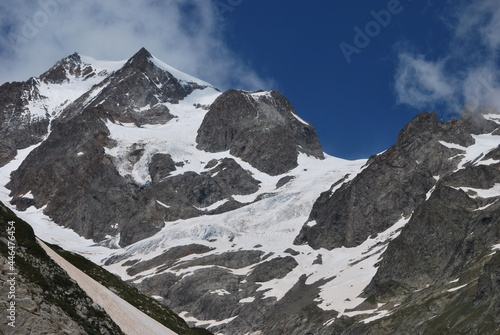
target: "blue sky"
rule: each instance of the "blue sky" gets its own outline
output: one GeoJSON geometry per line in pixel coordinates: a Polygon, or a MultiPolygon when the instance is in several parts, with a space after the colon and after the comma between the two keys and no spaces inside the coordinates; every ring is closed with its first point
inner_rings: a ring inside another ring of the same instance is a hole
{"type": "Polygon", "coordinates": [[[253,89],[278,89],[291,101],[300,115],[316,127],[324,149],[329,154],[349,159],[364,158],[382,151],[394,144],[398,131],[417,114],[424,110],[435,111],[445,119],[458,115],[464,104],[475,110],[481,105],[500,106],[498,52],[500,48],[500,3],[496,0],[457,1],[439,0],[370,0],[305,1],[251,0],[172,0],[168,1],[98,0],[22,0],[0,3],[0,82],[22,80],[41,74],[58,60],[76,51],[100,59],[119,60],[127,58],[143,46],[161,59],[183,71],[210,82],[222,89],[232,88],[253,89]]]}
{"type": "MultiPolygon", "coordinates": [[[[482,45],[479,37],[470,35],[470,39],[478,38],[461,53],[455,49],[460,39],[457,34],[459,23],[470,18],[462,17],[473,12],[471,2],[421,1],[404,0],[398,1],[379,0],[375,1],[341,0],[312,2],[288,1],[284,5],[275,1],[260,2],[259,7],[249,1],[243,1],[231,11],[226,11],[231,48],[248,57],[256,70],[275,79],[278,87],[291,101],[300,114],[316,127],[325,151],[330,154],[349,159],[366,157],[384,150],[395,143],[398,131],[418,113],[425,110],[437,112],[440,117],[447,119],[460,113],[463,93],[462,82],[469,72],[489,60],[483,59],[473,60],[482,48],[489,49],[488,45],[482,45]],[[418,74],[412,74],[412,69],[434,81],[411,90],[396,87],[400,82],[418,80],[418,74]],[[355,39],[360,29],[370,40],[355,39]],[[456,97],[440,98],[447,90],[456,97]],[[453,73],[464,70],[464,75],[457,77],[453,73]],[[439,68],[442,61],[446,70],[439,68]],[[422,64],[414,64],[420,59],[422,64]],[[425,65],[429,68],[426,74],[425,65]],[[366,33],[368,28],[371,36],[366,33]]],[[[489,16],[499,12],[494,2],[476,1],[477,26],[482,27],[495,23],[489,16]]]]}
{"type": "Polygon", "coordinates": [[[392,16],[388,25],[380,28],[379,34],[371,39],[366,48],[356,48],[354,27],[363,28],[375,18],[369,12],[387,10],[388,1],[351,1],[341,0],[312,2],[294,1],[288,2],[284,5],[275,1],[268,1],[257,6],[247,0],[226,15],[229,25],[230,44],[234,50],[246,56],[258,71],[275,79],[278,87],[290,100],[300,114],[316,127],[325,151],[330,154],[346,158],[363,158],[384,150],[394,143],[398,132],[419,110],[408,109],[397,105],[393,84],[397,61],[397,45],[402,43],[422,44],[430,32],[425,30],[440,25],[435,22],[437,14],[418,2],[402,2],[399,7],[401,12],[392,16]],[[340,47],[342,41],[357,49],[359,53],[346,52],[348,59],[340,47]],[[241,31],[245,32],[243,39],[241,31]]]}

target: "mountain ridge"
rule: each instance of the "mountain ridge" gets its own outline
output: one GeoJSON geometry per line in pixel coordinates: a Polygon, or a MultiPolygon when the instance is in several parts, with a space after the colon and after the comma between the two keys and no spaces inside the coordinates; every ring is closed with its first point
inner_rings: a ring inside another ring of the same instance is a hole
{"type": "Polygon", "coordinates": [[[498,177],[500,116],[490,111],[463,115],[462,119],[439,123],[435,113],[420,113],[400,133],[394,146],[366,160],[347,161],[324,154],[313,127],[299,116],[287,99],[276,91],[219,91],[209,84],[173,70],[143,48],[127,61],[109,63],[74,54],[50,70],[41,79],[33,78],[27,83],[3,85],[1,122],[3,166],[0,170],[2,201],[10,202],[20,216],[30,218],[36,230],[47,240],[84,255],[175,310],[192,325],[205,326],[215,333],[296,334],[426,333],[436,325],[423,319],[431,317],[444,321],[450,331],[491,331],[498,323],[495,313],[496,250],[500,240],[495,212],[500,191],[498,177]],[[469,313],[458,311],[449,299],[477,306],[469,313]],[[433,313],[421,313],[417,308],[434,300],[439,302],[433,313]],[[69,99],[60,97],[74,85],[75,89],[69,99]],[[79,62],[93,64],[92,70],[74,65],[79,62]],[[468,265],[480,275],[475,278],[468,265]],[[17,132],[17,138],[5,136],[17,132]],[[457,286],[449,286],[457,278],[457,286]]]}

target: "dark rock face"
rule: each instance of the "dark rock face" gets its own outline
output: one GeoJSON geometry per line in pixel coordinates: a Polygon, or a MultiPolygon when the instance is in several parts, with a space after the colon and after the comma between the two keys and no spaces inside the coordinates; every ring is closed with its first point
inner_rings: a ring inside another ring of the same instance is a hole
{"type": "Polygon", "coordinates": [[[267,95],[257,95],[243,91],[229,90],[222,94],[211,106],[198,132],[197,141],[199,149],[211,152],[219,152],[229,150],[232,155],[239,157],[258,169],[271,175],[278,175],[297,167],[297,157],[300,152],[319,158],[324,158],[321,147],[313,127],[303,123],[296,117],[296,113],[290,103],[278,91],[272,91],[267,95]]]}
{"type": "MultiPolygon", "coordinates": [[[[249,332],[255,331],[256,333],[277,335],[281,334],[300,335],[319,335],[340,334],[341,330],[334,329],[331,325],[326,325],[324,320],[331,320],[336,317],[338,313],[333,311],[322,311],[311,298],[317,296],[320,290],[319,287],[327,281],[320,281],[312,285],[308,285],[305,283],[307,279],[304,274],[299,280],[281,300],[267,299],[260,300],[257,304],[248,304],[239,308],[239,316],[231,325],[231,329],[245,330],[249,332]]],[[[223,327],[220,331],[226,331],[223,327]]]]}
{"type": "Polygon", "coordinates": [[[434,184],[432,175],[415,163],[405,157],[397,156],[390,163],[383,157],[377,159],[354,180],[344,186],[333,194],[329,192],[324,193],[315,204],[311,213],[309,221],[315,220],[317,224],[311,227],[305,225],[295,241],[296,244],[307,244],[316,249],[323,247],[330,249],[343,246],[353,247],[362,243],[372,234],[383,231],[391,226],[401,217],[401,213],[410,214],[417,204],[424,200],[426,194],[434,184]]]}
{"type": "Polygon", "coordinates": [[[294,176],[286,176],[284,177],[283,177],[277,182],[276,187],[277,189],[285,185],[290,181],[294,179],[294,176]]]}
{"type": "Polygon", "coordinates": [[[95,112],[89,111],[78,116],[65,123],[59,123],[55,125],[48,139],[35,149],[12,175],[11,182],[7,185],[12,191],[12,203],[17,205],[23,199],[23,195],[31,191],[37,208],[47,205],[45,213],[62,225],[73,229],[82,235],[100,242],[108,235],[113,236],[122,231],[125,236],[131,235],[145,237],[161,228],[163,224],[161,212],[154,206],[148,206],[147,198],[139,200],[138,189],[135,185],[127,183],[117,172],[111,161],[105,154],[104,147],[109,145],[108,129],[95,112]],[[111,227],[117,223],[121,228],[111,227]],[[137,225],[147,220],[148,224],[137,225]],[[140,212],[138,206],[144,208],[140,212]]]}
{"type": "MultiPolygon", "coordinates": [[[[476,293],[476,303],[479,304],[483,302],[491,303],[490,302],[491,297],[500,297],[500,253],[497,252],[485,265],[483,269],[482,273],[478,280],[478,285],[476,293]]],[[[500,315],[499,312],[500,305],[497,302],[497,304],[490,307],[496,308],[496,315],[500,315]]]]}
{"type": "Polygon", "coordinates": [[[232,199],[232,195],[247,195],[255,193],[259,188],[259,182],[252,177],[250,173],[237,164],[233,159],[225,158],[209,171],[200,174],[191,171],[159,181],[144,190],[146,197],[155,199],[169,207],[165,215],[166,220],[171,221],[181,218],[185,219],[203,214],[217,214],[240,207],[242,204],[232,199]],[[210,210],[206,208],[222,200],[229,200],[217,208],[210,210]]]}
{"type": "MultiPolygon", "coordinates": [[[[98,242],[116,243],[119,234],[119,244],[127,245],[152,235],[164,227],[164,221],[190,218],[199,215],[220,213],[238,208],[244,205],[232,199],[232,195],[249,195],[259,190],[259,182],[232,159],[225,159],[213,162],[215,167],[201,174],[193,172],[170,176],[181,164],[174,161],[168,153],[159,153],[154,155],[148,165],[152,184],[138,186],[119,174],[111,158],[106,155],[106,150],[117,145],[109,137],[109,131],[105,122],[132,122],[137,125],[168,122],[172,117],[164,103],[175,103],[197,89],[205,89],[198,84],[179,80],[168,72],[156,66],[152,56],[143,48],[119,70],[110,74],[100,83],[69,105],[51,124],[51,133],[41,145],[35,149],[14,173],[8,186],[12,192],[13,202],[21,211],[30,206],[42,207],[46,205],[44,212],[56,222],[98,242]],[[229,200],[221,206],[209,210],[205,208],[221,200],[229,200]],[[34,198],[23,197],[31,191],[34,198]]],[[[3,122],[0,131],[5,134],[0,153],[7,163],[15,154],[17,149],[39,142],[47,134],[48,118],[32,125],[24,121],[25,106],[30,99],[39,98],[36,84],[34,80],[32,84],[26,83],[5,84],[0,92],[7,107],[11,106],[13,110],[5,109],[1,115],[3,122]],[[29,132],[30,136],[22,137],[29,132]]],[[[98,74],[76,54],[61,61],[41,76],[39,80],[50,83],[64,83],[71,76],[89,78],[98,74]]],[[[138,143],[127,158],[132,165],[140,160],[144,151],[138,143]]]]}
{"type": "Polygon", "coordinates": [[[366,296],[371,296],[380,303],[402,304],[388,317],[368,325],[357,324],[347,330],[345,334],[465,334],[495,334],[500,323],[498,294],[499,280],[498,274],[500,254],[491,252],[491,246],[498,241],[500,235],[499,208],[497,204],[482,210],[478,210],[480,199],[472,199],[460,190],[456,190],[440,182],[436,190],[428,201],[418,209],[410,221],[403,229],[400,236],[390,243],[383,257],[376,275],[365,291],[366,296]]]}
{"type": "Polygon", "coordinates": [[[257,250],[244,250],[240,251],[228,252],[222,254],[218,254],[205,256],[195,259],[191,261],[185,261],[173,267],[177,269],[189,268],[195,266],[218,266],[226,268],[235,269],[239,269],[244,268],[250,266],[259,262],[264,254],[264,252],[257,250]]]}
{"type": "Polygon", "coordinates": [[[279,301],[275,298],[264,298],[264,292],[257,291],[261,283],[278,278],[283,278],[298,265],[294,257],[290,256],[267,259],[270,255],[258,250],[243,250],[221,254],[214,254],[185,261],[181,260],[174,264],[167,260],[163,269],[188,269],[192,267],[203,267],[181,278],[171,273],[164,273],[142,280],[138,286],[142,291],[162,296],[167,304],[179,312],[187,310],[203,320],[236,318],[228,329],[223,325],[210,329],[215,332],[245,333],[259,330],[267,334],[279,334],[279,330],[284,331],[288,334],[306,334],[313,322],[315,330],[323,328],[317,322],[326,318],[330,319],[337,313],[321,311],[312,300],[319,293],[319,288],[324,282],[320,281],[311,286],[305,285],[306,277],[302,277],[292,290],[279,301]],[[243,269],[253,265],[253,269],[247,274],[235,274],[233,270],[243,269]]]}
{"type": "Polygon", "coordinates": [[[152,158],[149,168],[149,172],[153,183],[157,182],[169,176],[172,172],[176,170],[176,165],[170,154],[155,154],[152,158]]]}
{"type": "Polygon", "coordinates": [[[470,177],[465,179],[469,183],[460,185],[467,188],[481,183],[477,181],[488,170],[496,175],[493,183],[500,180],[498,166],[478,166],[466,168],[440,181],[428,201],[419,206],[399,237],[390,244],[380,264],[379,270],[368,288],[366,293],[391,294],[383,290],[389,281],[403,288],[412,289],[420,289],[427,285],[446,280],[474,265],[486,254],[491,252],[490,248],[500,239],[500,208],[493,199],[473,198],[465,192],[452,186],[466,174],[470,177]],[[479,210],[489,204],[488,208],[479,210]],[[457,173],[461,176],[456,178],[457,173]]]}
{"type": "Polygon", "coordinates": [[[230,193],[234,194],[245,195],[253,194],[258,190],[260,182],[254,179],[249,171],[245,170],[231,158],[223,158],[219,164],[210,170],[209,174],[217,183],[225,185],[230,193]]]}
{"type": "MultiPolygon", "coordinates": [[[[470,165],[456,171],[452,168],[440,178],[428,199],[417,206],[411,218],[401,231],[400,235],[389,244],[379,263],[377,272],[363,294],[379,303],[400,304],[398,308],[394,308],[390,316],[369,325],[356,324],[343,333],[348,334],[460,334],[495,334],[500,324],[497,288],[499,284],[498,269],[499,253],[490,249],[500,240],[500,208],[497,197],[482,197],[469,188],[489,190],[500,182],[499,163],[489,163],[489,165],[470,165]]],[[[479,122],[465,119],[471,132],[491,132],[494,127],[488,122],[479,122]]],[[[495,148],[487,156],[484,160],[496,156],[495,148]]]]}
{"type": "Polygon", "coordinates": [[[322,311],[313,300],[319,293],[321,286],[329,280],[321,280],[311,285],[306,285],[306,275],[302,276],[289,292],[279,300],[273,297],[264,297],[265,291],[259,290],[261,283],[284,277],[298,265],[294,257],[290,256],[272,258],[272,254],[266,254],[257,250],[242,250],[220,254],[214,254],[185,261],[179,260],[174,264],[172,260],[166,261],[164,266],[160,267],[156,276],[144,279],[138,286],[141,291],[162,296],[165,302],[179,312],[188,310],[202,320],[237,318],[228,325],[224,324],[211,328],[212,332],[234,333],[261,332],[265,334],[332,334],[332,328],[324,325],[324,320],[330,320],[338,314],[333,311],[322,311]],[[199,268],[186,276],[180,277],[172,273],[159,273],[166,269],[189,269],[194,266],[199,268]],[[253,269],[247,273],[236,274],[235,270],[244,269],[253,265],[253,269]]]}
{"type": "Polygon", "coordinates": [[[352,247],[360,244],[373,234],[382,232],[391,226],[403,216],[408,217],[426,198],[427,192],[437,183],[434,177],[451,172],[459,158],[454,158],[460,151],[446,147],[438,141],[461,144],[465,146],[475,143],[470,134],[471,124],[464,120],[439,124],[435,114],[424,113],[419,115],[402,130],[395,145],[383,153],[370,159],[365,169],[352,180],[333,193],[329,191],[322,194],[315,204],[308,221],[316,221],[316,225],[310,227],[305,225],[295,241],[296,244],[307,244],[316,249],[323,247],[329,249],[343,246],[352,247]]]}
{"type": "Polygon", "coordinates": [[[316,220],[316,225],[304,226],[295,243],[307,243],[314,248],[329,248],[358,245],[371,235],[382,231],[398,220],[396,213],[410,218],[397,238],[390,242],[379,263],[376,274],[364,291],[365,300],[385,304],[391,315],[370,323],[357,322],[368,316],[341,318],[333,324],[334,333],[349,334],[494,334],[500,324],[498,294],[498,253],[490,249],[500,240],[500,229],[498,197],[481,197],[474,189],[489,190],[500,183],[498,156],[498,148],[456,170],[464,152],[452,144],[468,147],[476,142],[471,134],[494,133],[498,125],[474,115],[465,115],[462,119],[439,124],[433,114],[421,114],[402,130],[398,138],[397,144],[382,154],[371,158],[363,171],[351,181],[336,190],[323,193],[314,206],[309,221],[316,220]]]}
{"type": "Polygon", "coordinates": [[[164,103],[177,103],[195,90],[205,88],[195,83],[188,83],[180,81],[171,74],[155,65],[151,54],[146,49],[142,49],[128,60],[126,64],[76,101],[74,105],[69,107],[65,116],[81,113],[81,105],[98,110],[103,117],[113,122],[132,123],[138,126],[145,124],[164,124],[173,118],[164,103]]]}
{"type": "Polygon", "coordinates": [[[27,106],[30,100],[41,98],[34,78],[26,82],[21,82],[7,83],[0,86],[0,139],[0,167],[9,162],[17,153],[17,149],[23,149],[41,141],[47,132],[49,121],[46,117],[32,117],[27,106]]]}
{"type": "Polygon", "coordinates": [[[248,297],[249,291],[254,291],[256,288],[254,283],[241,283],[244,277],[232,273],[231,269],[241,269],[261,261],[263,251],[251,250],[243,250],[224,254],[203,256],[189,261],[182,261],[171,266],[166,263],[164,269],[170,268],[185,269],[194,266],[206,266],[206,267],[180,279],[175,275],[167,273],[144,279],[139,285],[140,289],[151,294],[161,295],[169,306],[173,306],[176,310],[183,311],[189,306],[189,311],[201,318],[208,320],[229,318],[236,315],[240,299],[248,297]]]}
{"type": "MultiPolygon", "coordinates": [[[[212,250],[212,249],[206,246],[194,244],[182,246],[172,248],[168,250],[162,254],[150,260],[142,262],[138,262],[131,267],[127,269],[127,274],[133,276],[139,273],[152,268],[160,266],[162,267],[157,270],[160,272],[165,269],[171,267],[180,259],[187,256],[195,254],[201,254],[206,253],[212,250]]],[[[112,258],[108,260],[107,264],[111,264],[117,260],[112,258]]]]}
{"type": "Polygon", "coordinates": [[[69,80],[68,75],[78,78],[88,79],[96,76],[96,70],[92,68],[91,64],[86,64],[82,62],[80,55],[74,52],[74,54],[58,62],[50,69],[39,77],[41,81],[48,83],[57,84],[61,84],[69,80]]]}
{"type": "Polygon", "coordinates": [[[147,292],[147,285],[157,285],[163,287],[163,292],[160,294],[168,305],[177,306],[176,310],[184,311],[188,309],[192,313],[202,319],[207,320],[213,320],[219,318],[228,318],[233,317],[238,306],[238,294],[239,280],[238,276],[232,274],[230,270],[218,267],[197,270],[197,275],[184,276],[180,281],[175,278],[175,275],[169,274],[161,275],[154,277],[151,280],[147,279],[138,288],[147,292]],[[171,284],[168,288],[164,283],[171,284]],[[210,282],[205,278],[211,278],[210,282]]]}
{"type": "Polygon", "coordinates": [[[294,257],[288,256],[283,258],[279,257],[273,259],[269,261],[264,262],[256,266],[248,277],[248,280],[255,282],[266,282],[273,279],[280,279],[284,277],[298,265],[298,264],[294,257]]]}
{"type": "MultiPolygon", "coordinates": [[[[109,133],[97,110],[88,110],[65,122],[56,123],[48,139],[35,149],[14,173],[8,186],[12,191],[13,203],[21,209],[33,204],[38,208],[47,205],[45,213],[62,225],[73,229],[83,236],[99,241],[105,240],[109,236],[120,234],[120,245],[126,245],[150,236],[163,227],[165,220],[185,219],[203,214],[211,214],[203,208],[237,194],[245,195],[255,193],[260,185],[248,172],[244,170],[232,159],[224,159],[210,171],[200,174],[189,172],[165,179],[175,167],[168,155],[154,155],[150,167],[153,184],[142,189],[119,175],[112,161],[105,153],[104,148],[115,145],[109,138],[109,133]],[[31,191],[35,200],[27,199],[22,196],[31,191]],[[160,203],[168,205],[166,209],[160,203]]],[[[233,200],[225,204],[224,208],[214,209],[214,213],[234,209],[241,205],[233,200]]]]}

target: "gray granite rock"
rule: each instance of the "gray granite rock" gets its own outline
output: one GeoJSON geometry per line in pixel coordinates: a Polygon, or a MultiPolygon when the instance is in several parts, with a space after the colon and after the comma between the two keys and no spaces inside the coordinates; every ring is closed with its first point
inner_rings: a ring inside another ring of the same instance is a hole
{"type": "Polygon", "coordinates": [[[267,94],[256,95],[248,92],[233,90],[228,90],[218,97],[211,106],[198,132],[197,141],[199,149],[211,152],[219,152],[229,150],[232,155],[239,157],[258,169],[271,175],[278,175],[286,172],[296,167],[298,154],[303,153],[322,159],[324,156],[314,128],[310,125],[299,120],[295,111],[288,100],[275,90],[267,94]]]}

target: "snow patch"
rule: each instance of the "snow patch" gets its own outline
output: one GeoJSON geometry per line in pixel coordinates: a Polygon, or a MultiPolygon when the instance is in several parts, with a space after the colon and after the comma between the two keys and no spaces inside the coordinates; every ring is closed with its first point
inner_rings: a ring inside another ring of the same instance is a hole
{"type": "Polygon", "coordinates": [[[173,67],[162,61],[154,56],[150,59],[156,66],[168,72],[178,79],[187,83],[195,83],[201,86],[212,87],[214,87],[212,85],[208,83],[190,75],[183,72],[173,67]]]}
{"type": "Polygon", "coordinates": [[[320,287],[320,293],[317,300],[318,306],[324,310],[336,310],[342,315],[345,310],[354,308],[365,300],[359,297],[377,271],[376,264],[390,241],[397,237],[410,218],[402,218],[390,228],[376,237],[367,239],[363,244],[354,248],[339,248],[331,250],[322,249],[313,251],[309,246],[293,246],[303,252],[295,257],[299,265],[282,279],[276,279],[260,284],[258,291],[263,291],[266,298],[273,297],[279,300],[298,282],[300,277],[305,274],[307,276],[306,285],[311,285],[319,281],[329,279],[327,283],[320,287]],[[321,253],[323,264],[312,264],[312,262],[321,253]]]}
{"type": "Polygon", "coordinates": [[[218,290],[211,291],[210,293],[212,294],[216,294],[220,296],[228,295],[232,294],[226,290],[222,289],[218,289],[218,290]]]}
{"type": "Polygon", "coordinates": [[[314,269],[305,284],[311,284],[319,280],[326,278],[332,278],[329,282],[319,288],[321,289],[319,296],[321,303],[317,305],[324,310],[336,310],[342,314],[347,309],[353,309],[365,300],[359,297],[365,288],[369,283],[377,271],[376,265],[389,242],[398,236],[401,230],[408,222],[410,218],[403,218],[403,217],[391,227],[376,237],[367,239],[364,243],[354,248],[346,248],[344,247],[331,250],[321,250],[323,257],[323,265],[319,266],[315,265],[310,268],[314,269]]]}
{"type": "Polygon", "coordinates": [[[171,207],[158,200],[156,200],[157,203],[163,207],[168,209],[169,208],[171,207]]]}
{"type": "Polygon", "coordinates": [[[218,201],[211,205],[206,207],[194,207],[197,208],[198,210],[205,211],[209,211],[214,210],[218,208],[229,201],[228,199],[224,199],[219,201],[218,201]]]}
{"type": "Polygon", "coordinates": [[[373,321],[380,319],[384,317],[389,316],[391,315],[390,311],[385,310],[377,312],[377,315],[370,317],[361,321],[366,324],[367,324],[373,321]]]}
{"type": "Polygon", "coordinates": [[[490,207],[491,206],[495,205],[499,200],[498,199],[496,200],[495,201],[491,203],[476,209],[473,211],[481,211],[490,207]]]}
{"type": "Polygon", "coordinates": [[[306,125],[310,125],[310,124],[301,118],[295,113],[292,112],[291,114],[299,121],[304,124],[306,125]]]}
{"type": "Polygon", "coordinates": [[[499,197],[500,195],[500,183],[496,183],[492,188],[488,189],[484,189],[465,187],[454,187],[454,189],[459,189],[465,192],[472,198],[484,198],[484,199],[488,198],[499,197]]]}
{"type": "Polygon", "coordinates": [[[436,185],[435,185],[427,192],[426,197],[426,201],[430,198],[432,194],[435,190],[436,189],[436,185]]]}
{"type": "MultiPolygon", "coordinates": [[[[459,164],[457,170],[464,168],[465,164],[471,162],[475,165],[479,165],[480,159],[499,146],[500,142],[500,136],[496,135],[488,134],[483,134],[479,135],[472,135],[475,141],[475,143],[465,149],[465,154],[462,160],[459,164]]],[[[484,164],[484,162],[481,163],[484,164]]]]}
{"type": "Polygon", "coordinates": [[[34,199],[33,195],[31,191],[29,191],[29,192],[23,195],[22,194],[22,198],[29,199],[34,199]]]}
{"type": "Polygon", "coordinates": [[[439,143],[448,148],[452,149],[456,149],[464,151],[467,150],[467,147],[462,146],[454,143],[451,143],[443,141],[439,141],[439,143]]]}
{"type": "Polygon", "coordinates": [[[482,159],[484,160],[480,160],[477,164],[478,165],[491,165],[496,164],[500,162],[500,160],[488,159],[482,159]]]}
{"type": "Polygon", "coordinates": [[[309,227],[315,227],[313,226],[317,225],[317,221],[315,220],[311,220],[313,221],[310,221],[305,225],[309,227]]]}
{"type": "Polygon", "coordinates": [[[249,95],[256,100],[258,100],[263,97],[265,97],[271,99],[272,99],[272,96],[270,91],[261,91],[259,92],[249,92],[249,95]]]}
{"type": "Polygon", "coordinates": [[[461,289],[467,286],[469,284],[465,284],[460,286],[447,290],[447,292],[453,292],[461,289]]]}
{"type": "MultiPolygon", "coordinates": [[[[175,162],[181,162],[185,164],[172,172],[171,177],[189,171],[193,171],[199,173],[203,171],[203,162],[209,161],[213,155],[196,149],[196,135],[206,113],[204,109],[197,109],[193,105],[197,103],[211,104],[221,93],[210,88],[202,90],[196,90],[177,104],[164,103],[176,118],[164,124],[154,125],[145,125],[138,127],[133,124],[116,124],[108,120],[106,124],[110,132],[110,138],[116,141],[117,145],[112,148],[105,148],[105,153],[111,157],[120,175],[132,177],[135,182],[141,186],[152,182],[149,173],[149,163],[154,155],[160,153],[170,154],[175,162]],[[132,164],[127,155],[139,146],[145,151],[138,162],[132,164]]],[[[218,155],[222,158],[228,155],[218,155]]]]}
{"type": "Polygon", "coordinates": [[[483,114],[483,117],[487,120],[493,121],[494,122],[498,124],[500,124],[500,114],[483,114]]]}
{"type": "Polygon", "coordinates": [[[223,320],[219,321],[215,320],[200,320],[194,317],[189,315],[189,312],[185,311],[183,311],[178,315],[182,318],[187,322],[192,323],[196,326],[198,327],[202,327],[209,328],[218,326],[223,325],[229,323],[237,318],[238,316],[233,317],[223,320]]]}

